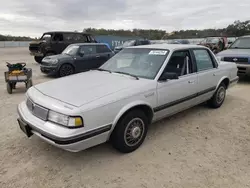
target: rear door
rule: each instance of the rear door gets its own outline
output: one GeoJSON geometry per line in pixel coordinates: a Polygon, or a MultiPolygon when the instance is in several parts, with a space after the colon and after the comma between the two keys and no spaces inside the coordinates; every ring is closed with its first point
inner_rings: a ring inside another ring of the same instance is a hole
{"type": "Polygon", "coordinates": [[[63,34],[64,38],[63,49],[64,50],[68,45],[76,43],[74,39],[74,33],[65,33],[63,34]]]}
{"type": "Polygon", "coordinates": [[[97,50],[97,54],[96,55],[98,63],[98,66],[100,66],[106,62],[112,55],[114,53],[106,46],[108,45],[98,45],[96,46],[97,50]]]}
{"type": "Polygon", "coordinates": [[[98,66],[98,61],[96,53],[96,46],[94,45],[84,45],[80,46],[80,47],[78,55],[75,58],[75,65],[78,71],[83,71],[91,69],[99,67],[98,66]]]}
{"type": "Polygon", "coordinates": [[[212,97],[213,94],[216,89],[216,87],[223,73],[218,69],[218,65],[216,60],[210,51],[206,49],[198,48],[192,50],[192,54],[196,65],[197,66],[198,80],[198,102],[202,102],[207,100],[212,97]]]}

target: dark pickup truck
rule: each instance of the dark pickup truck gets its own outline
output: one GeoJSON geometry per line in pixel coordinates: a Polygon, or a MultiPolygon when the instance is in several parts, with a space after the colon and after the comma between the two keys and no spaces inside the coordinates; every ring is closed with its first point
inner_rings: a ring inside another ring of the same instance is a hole
{"type": "Polygon", "coordinates": [[[31,55],[34,56],[35,61],[39,63],[41,63],[42,59],[47,56],[56,55],[61,53],[68,45],[76,43],[97,43],[93,36],[91,34],[78,32],[53,31],[55,32],[48,32],[44,33],[40,39],[36,41],[31,42],[29,46],[29,50],[31,55]]]}

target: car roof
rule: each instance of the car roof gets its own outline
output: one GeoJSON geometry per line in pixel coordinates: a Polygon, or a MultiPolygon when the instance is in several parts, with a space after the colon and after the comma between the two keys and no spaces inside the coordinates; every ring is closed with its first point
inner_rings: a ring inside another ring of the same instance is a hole
{"type": "Polygon", "coordinates": [[[101,45],[107,45],[103,43],[74,43],[70,45],[82,45],[80,46],[84,45],[82,46],[87,45],[89,46],[90,45],[96,46],[101,45]]]}
{"type": "Polygon", "coordinates": [[[83,34],[92,35],[90,33],[82,32],[68,31],[48,31],[50,32],[46,32],[43,34],[47,34],[60,33],[67,33],[71,34],[74,33],[83,34]]]}
{"type": "Polygon", "coordinates": [[[196,48],[207,49],[206,47],[199,45],[182,44],[152,44],[150,45],[143,45],[137,46],[127,47],[130,48],[138,48],[153,49],[164,49],[172,51],[175,50],[187,49],[192,48],[196,48]]]}
{"type": "Polygon", "coordinates": [[[240,38],[250,38],[250,35],[247,35],[239,37],[240,38]]]}

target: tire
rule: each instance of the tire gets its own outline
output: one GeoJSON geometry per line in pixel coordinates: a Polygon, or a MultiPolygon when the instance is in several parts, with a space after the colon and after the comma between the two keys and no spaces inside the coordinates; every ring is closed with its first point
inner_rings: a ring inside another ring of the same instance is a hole
{"type": "Polygon", "coordinates": [[[224,83],[221,83],[211,99],[208,102],[209,107],[214,108],[219,108],[223,103],[225,99],[226,95],[226,87],[224,83]]]}
{"type": "Polygon", "coordinates": [[[129,153],[135,151],[143,142],[147,134],[148,128],[148,119],[143,111],[139,110],[133,110],[124,115],[119,121],[111,135],[111,142],[114,148],[120,152],[125,153],[129,153]]]}
{"type": "Polygon", "coordinates": [[[10,94],[12,94],[12,85],[9,83],[6,84],[7,90],[7,92],[10,94]]]}
{"type": "Polygon", "coordinates": [[[26,90],[28,90],[31,86],[32,88],[33,82],[32,84],[32,80],[28,80],[26,84],[26,90]]]}
{"type": "Polygon", "coordinates": [[[60,68],[58,73],[59,77],[62,77],[67,76],[73,74],[74,74],[74,67],[72,65],[68,64],[63,64],[60,68]]]}
{"type": "Polygon", "coordinates": [[[43,58],[45,57],[41,56],[35,56],[34,58],[36,62],[40,64],[41,63],[43,58]]]}

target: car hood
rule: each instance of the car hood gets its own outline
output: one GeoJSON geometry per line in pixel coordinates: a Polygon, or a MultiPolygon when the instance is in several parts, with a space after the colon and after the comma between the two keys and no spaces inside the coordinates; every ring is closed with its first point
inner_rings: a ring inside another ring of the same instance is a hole
{"type": "Polygon", "coordinates": [[[250,54],[250,49],[228,49],[226,50],[225,50],[217,54],[217,56],[225,56],[223,57],[228,56],[248,56],[249,58],[250,54]]]}
{"type": "Polygon", "coordinates": [[[58,60],[73,59],[73,57],[69,55],[65,54],[57,54],[59,55],[55,55],[44,57],[43,61],[48,61],[57,59],[58,60]]]}
{"type": "Polygon", "coordinates": [[[41,40],[35,40],[37,41],[33,41],[28,44],[31,46],[35,46],[40,45],[38,44],[45,42],[41,40]]]}
{"type": "Polygon", "coordinates": [[[120,92],[133,87],[139,88],[141,84],[145,85],[145,79],[141,79],[137,80],[132,77],[124,75],[98,71],[94,70],[65,77],[50,81],[40,84],[33,86],[38,90],[45,95],[58,100],[65,103],[78,107],[84,105],[115,93],[120,92]]]}

